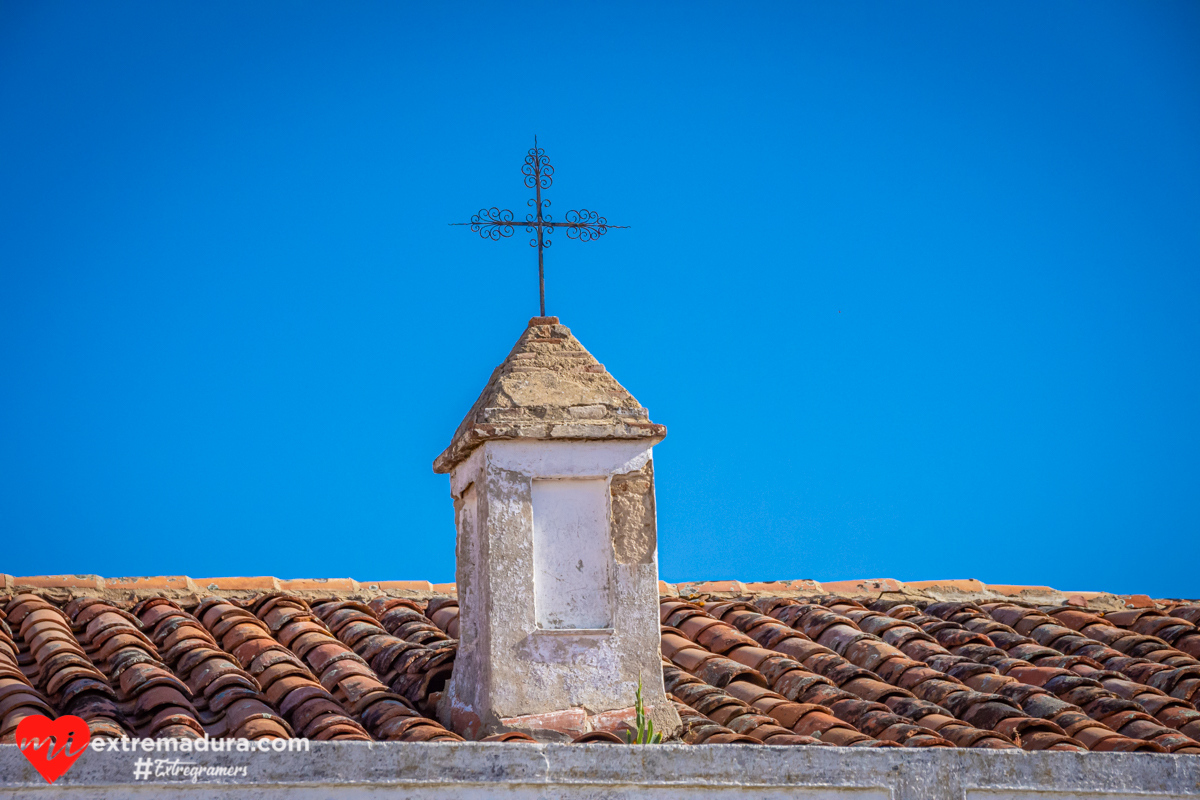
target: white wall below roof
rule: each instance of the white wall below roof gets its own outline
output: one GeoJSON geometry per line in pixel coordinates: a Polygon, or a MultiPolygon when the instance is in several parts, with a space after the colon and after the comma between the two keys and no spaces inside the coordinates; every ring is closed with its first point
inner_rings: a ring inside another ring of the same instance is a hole
{"type": "Polygon", "coordinates": [[[727,745],[662,745],[657,746],[312,742],[310,753],[205,753],[188,756],[200,766],[247,766],[247,776],[234,782],[167,783],[163,778],[133,781],[134,762],[148,754],[84,752],[70,770],[49,786],[14,745],[0,745],[0,798],[96,798],[107,799],[182,797],[251,800],[273,798],[409,798],[413,800],[472,798],[631,800],[638,798],[802,798],[814,800],[1163,800],[1196,796],[1200,780],[1200,757],[1184,755],[1002,751],[940,748],[918,749],[877,749],[727,745]]]}

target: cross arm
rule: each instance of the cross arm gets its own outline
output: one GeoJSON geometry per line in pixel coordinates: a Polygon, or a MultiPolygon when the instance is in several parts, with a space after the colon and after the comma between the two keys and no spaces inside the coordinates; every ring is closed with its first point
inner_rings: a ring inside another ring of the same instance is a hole
{"type": "MultiPolygon", "coordinates": [[[[614,225],[606,223],[572,222],[564,222],[557,221],[553,222],[543,222],[542,224],[548,227],[581,228],[590,227],[595,228],[618,229],[629,229],[631,226],[614,225]]],[[[451,223],[454,224],[471,224],[469,223],[451,223]]]]}
{"type": "Polygon", "coordinates": [[[481,209],[478,214],[473,215],[470,222],[450,223],[448,225],[459,225],[470,226],[472,231],[477,233],[483,238],[494,240],[510,237],[514,234],[514,228],[513,211],[493,207],[489,209],[481,209]]]}
{"type": "Polygon", "coordinates": [[[568,238],[577,239],[581,241],[592,241],[607,233],[609,229],[628,228],[629,226],[610,225],[605,218],[596,212],[584,209],[566,211],[565,221],[542,221],[541,224],[554,228],[565,228],[568,238]]]}

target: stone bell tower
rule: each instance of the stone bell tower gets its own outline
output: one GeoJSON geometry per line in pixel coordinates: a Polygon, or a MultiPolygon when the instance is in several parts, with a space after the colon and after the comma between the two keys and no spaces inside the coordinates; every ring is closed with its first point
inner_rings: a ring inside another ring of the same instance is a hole
{"type": "Polygon", "coordinates": [[[667,433],[555,317],[534,317],[433,465],[435,473],[450,473],[457,528],[457,586],[460,609],[460,642],[453,677],[438,710],[443,723],[471,739],[513,729],[547,740],[561,740],[595,729],[613,729],[631,713],[639,677],[643,683],[643,698],[657,729],[669,736],[681,723],[663,688],[660,651],[655,501],[652,449],[667,433]]]}

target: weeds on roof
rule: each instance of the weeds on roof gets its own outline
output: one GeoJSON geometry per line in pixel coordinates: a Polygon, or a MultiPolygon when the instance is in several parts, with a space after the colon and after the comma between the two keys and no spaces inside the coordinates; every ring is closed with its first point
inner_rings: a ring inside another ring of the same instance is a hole
{"type": "Polygon", "coordinates": [[[655,732],[653,722],[646,716],[642,693],[642,680],[640,676],[635,697],[635,730],[624,732],[628,744],[657,744],[662,742],[663,736],[661,732],[655,732]]]}

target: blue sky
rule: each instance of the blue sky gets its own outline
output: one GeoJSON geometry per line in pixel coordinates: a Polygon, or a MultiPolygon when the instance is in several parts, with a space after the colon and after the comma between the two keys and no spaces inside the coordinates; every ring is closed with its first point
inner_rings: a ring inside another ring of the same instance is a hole
{"type": "Polygon", "coordinates": [[[526,212],[519,166],[535,132],[556,168],[552,210],[588,207],[631,227],[587,244],[561,239],[547,255],[548,313],[557,314],[670,432],[656,454],[661,573],[665,579],[952,578],[1200,597],[1194,558],[1200,533],[1200,5],[1184,2],[702,4],[76,3],[0,2],[0,572],[453,580],[454,538],[448,481],[429,466],[537,306],[535,255],[521,236],[495,243],[446,225],[490,204],[526,212]]]}

